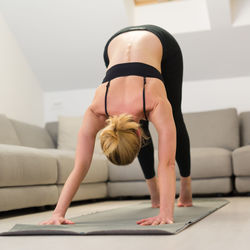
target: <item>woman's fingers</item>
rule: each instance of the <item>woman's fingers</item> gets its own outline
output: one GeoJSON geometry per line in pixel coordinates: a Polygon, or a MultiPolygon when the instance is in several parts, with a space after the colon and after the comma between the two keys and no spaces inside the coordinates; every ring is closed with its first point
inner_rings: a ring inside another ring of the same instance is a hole
{"type": "Polygon", "coordinates": [[[64,222],[64,224],[75,224],[75,223],[71,221],[66,219],[64,222]]]}
{"type": "Polygon", "coordinates": [[[70,220],[66,219],[65,219],[62,217],[59,218],[53,218],[43,222],[39,223],[39,225],[54,225],[69,224],[76,224],[70,220]]]}
{"type": "MultiPolygon", "coordinates": [[[[162,223],[161,221],[157,220],[156,220],[151,224],[154,225],[158,225],[162,223]]],[[[164,224],[164,223],[163,222],[163,224],[164,224]]]]}
{"type": "Polygon", "coordinates": [[[144,219],[140,221],[141,222],[137,224],[141,225],[151,225],[153,222],[152,218],[146,218],[148,219],[144,219]]]}
{"type": "Polygon", "coordinates": [[[148,219],[143,219],[139,221],[137,221],[137,225],[138,224],[142,226],[149,225],[155,226],[153,225],[171,224],[173,223],[173,221],[167,218],[163,218],[159,216],[154,216],[156,217],[146,218],[148,219]]]}
{"type": "Polygon", "coordinates": [[[39,223],[39,225],[48,225],[50,223],[48,221],[44,221],[44,222],[39,223]]]}
{"type": "MultiPolygon", "coordinates": [[[[140,224],[142,226],[148,225],[152,225],[152,226],[161,224],[161,223],[161,222],[157,220],[153,221],[147,220],[149,221],[146,221],[140,224]]],[[[162,224],[166,224],[164,223],[162,223],[162,224]]]]}
{"type": "Polygon", "coordinates": [[[146,221],[140,224],[142,226],[147,225],[151,225],[153,223],[150,221],[146,221]]]}
{"type": "Polygon", "coordinates": [[[137,221],[137,224],[139,224],[144,222],[148,219],[144,219],[137,221]]]}

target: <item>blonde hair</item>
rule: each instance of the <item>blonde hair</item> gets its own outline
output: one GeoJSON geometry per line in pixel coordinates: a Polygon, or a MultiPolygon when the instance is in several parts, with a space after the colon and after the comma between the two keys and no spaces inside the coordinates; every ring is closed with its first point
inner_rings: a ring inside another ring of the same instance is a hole
{"type": "Polygon", "coordinates": [[[124,114],[109,117],[106,121],[107,125],[100,133],[100,141],[101,147],[103,151],[106,156],[113,164],[118,165],[127,165],[131,163],[135,158],[138,154],[140,150],[142,141],[144,139],[148,139],[140,125],[140,124],[134,121],[133,116],[125,113],[124,114]],[[137,131],[139,128],[141,136],[138,136],[137,131]]]}

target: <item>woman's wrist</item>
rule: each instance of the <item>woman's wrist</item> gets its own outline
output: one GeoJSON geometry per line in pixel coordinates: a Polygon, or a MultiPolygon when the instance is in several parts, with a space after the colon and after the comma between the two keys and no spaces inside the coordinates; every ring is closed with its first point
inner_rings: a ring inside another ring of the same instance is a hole
{"type": "Polygon", "coordinates": [[[161,211],[160,209],[159,215],[163,217],[170,218],[168,219],[173,219],[174,215],[173,210],[172,212],[166,211],[161,211]]]}
{"type": "Polygon", "coordinates": [[[54,216],[52,217],[63,217],[66,215],[63,213],[58,211],[54,211],[52,215],[54,216]]]}
{"type": "Polygon", "coordinates": [[[158,215],[158,217],[162,218],[162,219],[168,223],[171,221],[172,222],[174,222],[174,218],[173,214],[165,213],[161,213],[161,211],[158,215]]]}
{"type": "Polygon", "coordinates": [[[159,164],[158,171],[159,178],[160,198],[160,209],[159,214],[172,220],[173,220],[175,202],[176,184],[176,179],[175,168],[171,166],[160,166],[159,164]]]}

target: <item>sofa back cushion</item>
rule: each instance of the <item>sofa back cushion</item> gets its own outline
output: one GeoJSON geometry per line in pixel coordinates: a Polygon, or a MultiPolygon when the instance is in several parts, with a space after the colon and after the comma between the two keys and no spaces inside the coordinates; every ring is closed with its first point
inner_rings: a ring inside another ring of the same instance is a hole
{"type": "Polygon", "coordinates": [[[54,144],[57,149],[58,143],[58,121],[54,121],[52,122],[48,122],[45,124],[45,128],[48,132],[53,141],[54,144]]]}
{"type": "Polygon", "coordinates": [[[188,113],[184,114],[184,120],[190,137],[190,141],[191,147],[218,147],[233,150],[239,146],[239,125],[237,112],[235,108],[230,108],[228,109],[223,109],[219,110],[207,111],[192,113],[188,113]]]}
{"type": "Polygon", "coordinates": [[[12,124],[6,116],[7,115],[1,114],[0,115],[0,144],[1,144],[20,145],[22,145],[21,144],[16,133],[15,129],[12,124]]]}
{"type": "MultiPolygon", "coordinates": [[[[231,150],[233,150],[239,146],[239,125],[237,112],[235,108],[226,109],[188,113],[183,114],[185,123],[189,134],[191,147],[219,147],[231,150]]],[[[68,149],[75,150],[77,142],[77,135],[81,125],[82,117],[60,116],[58,124],[58,136],[55,128],[57,123],[56,121],[54,124],[54,132],[55,139],[58,137],[58,149],[68,149]]],[[[156,129],[150,121],[149,124],[149,128],[155,149],[158,149],[158,137],[156,129]]],[[[95,152],[102,153],[98,137],[99,133],[98,132],[96,140],[95,152]]],[[[246,130],[245,133],[249,133],[250,129],[245,126],[246,130]]],[[[249,121],[248,126],[250,126],[250,111],[249,114],[249,121]]],[[[249,138],[248,142],[250,143],[250,133],[248,138],[249,138]]]]}
{"type": "Polygon", "coordinates": [[[249,112],[244,112],[240,113],[239,117],[240,121],[240,144],[241,146],[250,145],[250,112],[248,111],[249,112]]]}
{"type": "Polygon", "coordinates": [[[38,148],[55,148],[55,146],[50,136],[45,128],[40,127],[36,125],[28,124],[24,122],[18,121],[13,119],[9,119],[14,127],[18,137],[22,146],[38,148]]]}
{"type": "MultiPolygon", "coordinates": [[[[228,109],[223,109],[219,110],[207,111],[188,113],[183,113],[184,120],[189,134],[190,142],[191,147],[216,147],[228,149],[233,150],[239,146],[239,125],[237,112],[235,108],[230,108],[228,109]]],[[[155,149],[159,148],[158,147],[158,138],[156,130],[152,123],[149,123],[149,128],[155,149]]]]}
{"type": "Polygon", "coordinates": [[[58,118],[58,149],[65,150],[74,150],[76,149],[78,133],[81,126],[82,121],[83,117],[77,116],[64,116],[60,115],[58,118]]]}
{"type": "MultiPolygon", "coordinates": [[[[58,118],[58,149],[65,150],[76,150],[78,135],[78,133],[82,125],[83,116],[64,116],[60,115],[58,118]]],[[[95,148],[94,152],[97,153],[102,153],[99,138],[100,131],[99,130],[96,137],[95,148]]]]}

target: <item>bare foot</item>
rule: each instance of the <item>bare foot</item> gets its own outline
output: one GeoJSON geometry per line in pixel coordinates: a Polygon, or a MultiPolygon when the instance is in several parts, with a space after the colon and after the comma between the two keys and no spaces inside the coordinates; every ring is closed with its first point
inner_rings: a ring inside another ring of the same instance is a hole
{"type": "Polygon", "coordinates": [[[160,198],[159,193],[158,180],[156,176],[150,179],[146,179],[146,180],[148,187],[150,195],[152,206],[152,208],[159,208],[160,206],[160,198]]]}
{"type": "Polygon", "coordinates": [[[152,208],[160,208],[160,203],[159,194],[154,197],[151,196],[151,200],[152,208]]]}
{"type": "Polygon", "coordinates": [[[190,200],[182,200],[181,197],[179,197],[177,202],[177,206],[180,207],[190,207],[194,206],[192,204],[192,200],[190,203],[190,200]]]}
{"type": "Polygon", "coordinates": [[[191,178],[190,176],[188,177],[181,177],[181,188],[180,195],[177,202],[177,206],[180,207],[189,207],[193,206],[192,203],[192,197],[191,182],[191,178]]]}

